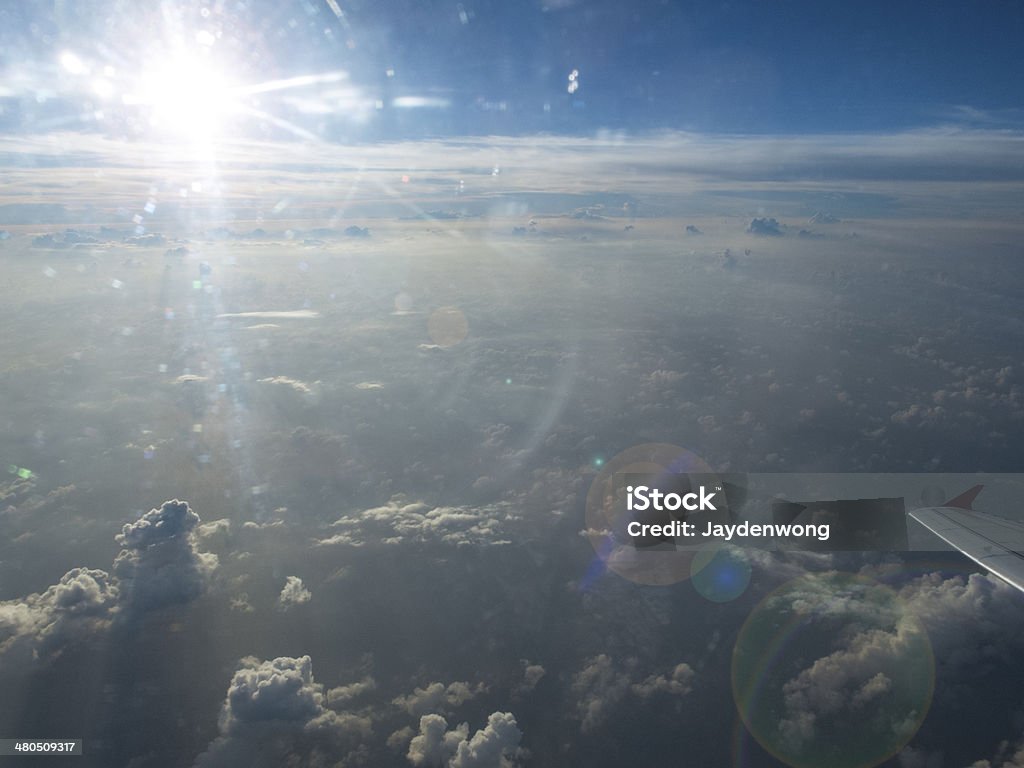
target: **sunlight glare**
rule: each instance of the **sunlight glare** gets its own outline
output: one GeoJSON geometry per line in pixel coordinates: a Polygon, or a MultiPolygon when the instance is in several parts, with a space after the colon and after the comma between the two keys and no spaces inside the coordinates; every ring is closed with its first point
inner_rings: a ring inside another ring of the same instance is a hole
{"type": "Polygon", "coordinates": [[[222,130],[227,119],[238,107],[235,89],[219,69],[207,60],[198,60],[194,57],[175,56],[159,67],[144,73],[140,81],[140,92],[132,101],[150,107],[153,126],[158,130],[171,132],[198,140],[213,138],[222,130]]]}

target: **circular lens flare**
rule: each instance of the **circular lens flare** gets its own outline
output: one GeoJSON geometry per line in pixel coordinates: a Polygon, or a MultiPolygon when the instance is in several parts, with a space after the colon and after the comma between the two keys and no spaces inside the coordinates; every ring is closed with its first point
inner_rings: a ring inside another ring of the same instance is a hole
{"type": "Polygon", "coordinates": [[[729,602],[741,596],[749,585],[751,577],[751,567],[747,557],[741,549],[721,542],[714,542],[701,546],[691,563],[691,582],[697,592],[709,601],[721,603],[729,602]]]}
{"type": "Polygon", "coordinates": [[[767,596],[753,611],[738,635],[732,659],[732,685],[737,710],[750,734],[772,755],[794,768],[865,768],[882,763],[900,751],[917,732],[930,706],[934,687],[934,658],[927,632],[893,589],[862,576],[832,572],[805,576],[789,582],[767,596]]]}

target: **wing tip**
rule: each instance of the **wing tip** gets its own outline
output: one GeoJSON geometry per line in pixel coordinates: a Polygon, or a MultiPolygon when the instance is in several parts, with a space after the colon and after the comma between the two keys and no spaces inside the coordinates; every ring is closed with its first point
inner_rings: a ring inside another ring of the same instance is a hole
{"type": "Polygon", "coordinates": [[[985,485],[978,484],[943,504],[944,507],[968,510],[972,510],[972,505],[974,501],[983,489],[985,485]]]}

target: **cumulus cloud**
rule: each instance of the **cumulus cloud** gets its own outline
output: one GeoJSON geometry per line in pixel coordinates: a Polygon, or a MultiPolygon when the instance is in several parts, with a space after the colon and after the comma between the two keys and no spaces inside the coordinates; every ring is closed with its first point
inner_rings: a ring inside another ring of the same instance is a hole
{"type": "Polygon", "coordinates": [[[523,667],[523,679],[515,689],[516,693],[521,694],[529,693],[535,688],[546,673],[545,668],[539,664],[533,664],[524,659],[521,663],[523,667]]]}
{"type": "Polygon", "coordinates": [[[784,713],[779,725],[780,737],[789,749],[798,753],[805,743],[815,737],[817,729],[825,722],[837,717],[852,716],[892,687],[891,673],[916,649],[920,637],[918,627],[900,622],[893,631],[874,629],[857,632],[839,649],[817,660],[784,685],[784,713]]]}
{"type": "Polygon", "coordinates": [[[196,529],[196,534],[205,547],[210,548],[225,549],[230,540],[231,527],[230,520],[223,518],[206,523],[201,523],[196,529]]]}
{"type": "Polygon", "coordinates": [[[366,693],[376,690],[376,681],[371,677],[367,676],[360,681],[343,686],[336,687],[327,691],[327,704],[333,708],[346,704],[366,693]]]}
{"type": "Polygon", "coordinates": [[[688,664],[680,663],[668,675],[650,675],[643,682],[634,684],[630,687],[634,693],[645,698],[660,693],[681,696],[690,692],[694,673],[692,669],[688,664]]]}
{"type": "Polygon", "coordinates": [[[423,688],[416,688],[412,694],[394,699],[393,703],[413,716],[417,716],[429,713],[447,712],[473,698],[486,690],[484,684],[479,684],[475,687],[466,682],[457,681],[446,686],[440,682],[434,682],[423,688]]]}
{"type": "Polygon", "coordinates": [[[217,556],[196,550],[200,535],[213,539],[227,535],[227,521],[216,521],[203,529],[199,517],[186,502],[172,500],[147,513],[134,522],[125,525],[115,539],[123,547],[115,559],[111,573],[99,569],[75,568],[67,572],[58,583],[39,594],[0,603],[0,655],[20,648],[34,658],[59,654],[64,644],[106,630],[118,615],[137,610],[146,610],[190,601],[203,592],[212,573],[218,564],[217,556]]]}
{"type": "Polygon", "coordinates": [[[278,602],[281,609],[287,609],[293,606],[303,604],[307,602],[312,598],[312,594],[304,585],[302,579],[296,576],[287,576],[285,584],[280,594],[278,602]]]}
{"type": "Polygon", "coordinates": [[[284,386],[290,388],[296,392],[306,395],[312,394],[313,391],[310,385],[300,380],[285,376],[266,377],[258,380],[259,383],[266,383],[284,386]]]}
{"type": "Polygon", "coordinates": [[[783,234],[780,223],[774,218],[754,218],[749,225],[747,231],[752,234],[759,235],[780,236],[783,234]]]}
{"type": "Polygon", "coordinates": [[[157,509],[152,509],[133,523],[124,525],[116,540],[123,548],[114,561],[113,572],[121,581],[121,587],[133,607],[145,609],[188,602],[201,595],[218,563],[216,555],[199,552],[197,548],[197,529],[201,520],[186,502],[175,499],[164,503],[157,509]]]}
{"type": "Polygon", "coordinates": [[[1007,741],[1000,744],[994,756],[990,759],[984,759],[976,761],[969,766],[969,768],[1024,768],[1024,738],[1012,747],[1007,741]]]}
{"type": "Polygon", "coordinates": [[[642,679],[637,670],[638,664],[636,659],[630,658],[619,668],[609,655],[601,654],[588,660],[580,671],[573,677],[572,690],[577,700],[577,714],[583,731],[589,731],[604,722],[624,699],[631,694],[645,699],[659,693],[681,696],[690,692],[694,673],[688,664],[680,663],[665,675],[648,675],[642,679]]]}
{"type": "Polygon", "coordinates": [[[395,495],[387,504],[345,516],[331,525],[339,532],[316,542],[320,546],[344,544],[358,547],[368,543],[398,544],[406,540],[423,541],[438,541],[457,546],[478,545],[509,545],[508,528],[519,522],[520,517],[508,504],[502,503],[473,507],[433,507],[421,502],[414,502],[401,495],[395,495]]]}
{"type": "Polygon", "coordinates": [[[450,764],[451,768],[511,768],[521,754],[519,747],[522,734],[513,715],[507,712],[495,712],[489,716],[487,725],[483,730],[478,730],[470,740],[460,743],[450,764]]]}
{"type": "Polygon", "coordinates": [[[468,738],[468,724],[464,723],[450,731],[447,730],[447,720],[440,715],[430,714],[421,717],[419,734],[413,737],[406,756],[413,766],[446,766],[455,754],[459,745],[468,738]]]}
{"type": "MultiPolygon", "coordinates": [[[[783,684],[783,708],[778,723],[778,738],[788,751],[797,752],[840,722],[863,719],[905,692],[898,682],[907,660],[918,656],[925,635],[946,685],[935,693],[937,703],[945,690],[953,698],[952,707],[966,706],[962,681],[972,687],[998,669],[1014,668],[1024,650],[1024,625],[1019,592],[1001,580],[986,574],[947,578],[937,572],[917,577],[899,588],[891,605],[836,594],[824,604],[811,593],[793,593],[787,597],[795,611],[805,604],[816,604],[816,610],[842,620],[844,627],[827,653],[810,657],[799,671],[783,684]]],[[[908,768],[934,765],[938,754],[919,745],[902,751],[899,761],[908,768]]],[[[913,711],[885,726],[894,738],[909,737],[917,727],[921,713],[913,711]]],[[[979,761],[975,766],[1016,766],[1012,753],[1003,748],[992,761],[979,761]]],[[[861,567],[863,577],[891,573],[891,564],[883,563],[861,567]]],[[[818,565],[837,562],[835,557],[818,565]]]]}
{"type": "Polygon", "coordinates": [[[370,734],[371,724],[368,718],[349,713],[340,713],[327,708],[322,685],[314,680],[310,656],[282,657],[262,661],[253,657],[244,658],[231,679],[219,718],[219,736],[197,760],[197,766],[280,766],[294,762],[306,765],[332,764],[357,747],[359,739],[370,734]]]}
{"type": "Polygon", "coordinates": [[[43,593],[33,594],[23,599],[0,603],[0,655],[20,649],[34,658],[41,656],[59,654],[65,643],[86,638],[106,629],[118,610],[119,589],[116,581],[106,571],[83,568],[76,568],[67,572],[56,585],[48,587],[43,593]]]}
{"type": "Polygon", "coordinates": [[[936,657],[947,670],[963,672],[981,665],[1017,665],[1024,648],[1024,615],[1020,593],[1013,587],[994,576],[982,573],[971,574],[968,578],[959,577],[945,578],[939,573],[930,573],[914,580],[898,591],[907,608],[928,630],[936,657]]]}
{"type": "Polygon", "coordinates": [[[465,723],[447,731],[447,721],[439,715],[426,715],[421,717],[419,734],[412,738],[406,757],[413,766],[446,766],[450,768],[513,768],[526,753],[519,746],[522,735],[513,714],[506,712],[494,712],[489,716],[487,726],[479,730],[469,739],[469,725],[465,723]]]}

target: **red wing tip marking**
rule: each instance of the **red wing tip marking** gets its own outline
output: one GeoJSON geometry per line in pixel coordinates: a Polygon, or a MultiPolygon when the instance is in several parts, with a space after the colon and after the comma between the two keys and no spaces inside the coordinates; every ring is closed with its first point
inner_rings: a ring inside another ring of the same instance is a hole
{"type": "Polygon", "coordinates": [[[971,510],[973,502],[985,486],[980,484],[974,486],[968,490],[948,501],[943,505],[944,507],[971,510]]]}

